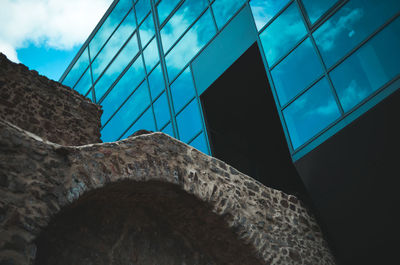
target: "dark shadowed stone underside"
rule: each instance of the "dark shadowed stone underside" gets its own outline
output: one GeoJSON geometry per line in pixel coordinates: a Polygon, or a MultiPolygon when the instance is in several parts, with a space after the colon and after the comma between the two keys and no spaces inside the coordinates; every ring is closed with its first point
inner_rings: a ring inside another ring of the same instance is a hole
{"type": "Polygon", "coordinates": [[[6,122],[0,121],[0,264],[192,264],[334,264],[332,256],[314,219],[295,197],[266,187],[224,163],[162,133],[152,133],[135,136],[119,142],[87,145],[76,147],[65,147],[48,142],[6,122]]]}

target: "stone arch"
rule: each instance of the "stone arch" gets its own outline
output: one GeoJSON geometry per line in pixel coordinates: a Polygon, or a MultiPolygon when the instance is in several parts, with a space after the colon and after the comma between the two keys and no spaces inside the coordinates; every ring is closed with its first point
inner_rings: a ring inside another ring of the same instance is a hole
{"type": "MultiPolygon", "coordinates": [[[[178,240],[187,242],[187,246],[198,246],[197,251],[215,259],[213,264],[257,264],[257,260],[267,264],[335,264],[332,256],[314,219],[295,197],[266,187],[222,162],[201,153],[197,150],[162,133],[154,133],[132,137],[119,142],[66,147],[47,142],[10,124],[0,122],[2,143],[8,153],[13,152],[13,159],[8,156],[0,157],[0,168],[6,168],[9,175],[6,193],[1,199],[0,212],[4,216],[1,220],[0,261],[9,262],[4,264],[35,264],[36,253],[41,260],[41,252],[37,250],[36,244],[44,243],[49,231],[58,232],[52,228],[62,224],[63,217],[68,218],[68,213],[81,210],[86,205],[99,205],[109,210],[112,196],[121,196],[116,201],[126,204],[131,200],[140,201],[141,196],[134,196],[129,200],[129,194],[147,190],[147,200],[141,199],[142,204],[136,204],[138,215],[146,209],[151,209],[149,215],[161,216],[168,213],[166,206],[162,209],[156,210],[162,204],[169,201],[157,199],[155,195],[163,192],[170,195],[169,202],[183,208],[177,210],[170,205],[171,212],[170,225],[175,224],[173,232],[186,234],[178,240]],[[241,253],[242,259],[232,257],[224,257],[224,252],[232,247],[231,251],[241,253]],[[181,214],[186,211],[195,214],[197,209],[202,219],[191,218],[181,214]],[[214,232],[197,234],[202,228],[214,232]],[[179,215],[186,220],[179,223],[179,215]],[[199,221],[203,221],[207,224],[203,228],[199,221]],[[196,237],[203,239],[195,242],[196,237]],[[223,242],[226,237],[229,244],[223,242]],[[147,203],[149,207],[142,207],[147,203]]],[[[118,215],[114,216],[118,220],[118,215]]]]}

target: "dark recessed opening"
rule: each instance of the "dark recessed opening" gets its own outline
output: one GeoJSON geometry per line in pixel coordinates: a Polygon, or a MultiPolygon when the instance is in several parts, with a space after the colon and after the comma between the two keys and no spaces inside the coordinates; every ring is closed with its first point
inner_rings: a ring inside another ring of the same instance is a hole
{"type": "Polygon", "coordinates": [[[270,88],[268,83],[259,48],[255,43],[218,79],[201,95],[201,99],[213,155],[235,167],[242,172],[258,180],[267,186],[278,189],[305,199],[305,189],[292,163],[288,148],[270,88]]]}

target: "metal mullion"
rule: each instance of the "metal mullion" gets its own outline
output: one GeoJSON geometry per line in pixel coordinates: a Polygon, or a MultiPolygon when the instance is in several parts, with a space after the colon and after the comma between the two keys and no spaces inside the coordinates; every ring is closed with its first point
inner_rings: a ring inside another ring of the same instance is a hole
{"type": "Polygon", "coordinates": [[[153,17],[153,19],[155,22],[155,32],[157,43],[160,61],[161,68],[164,80],[164,90],[166,94],[167,98],[168,106],[169,107],[171,123],[174,136],[174,137],[178,138],[179,136],[176,123],[175,116],[175,112],[172,105],[172,97],[169,92],[169,81],[166,67],[165,58],[162,45],[161,43],[160,28],[159,24],[158,17],[154,0],[150,0],[153,17]]]}
{"type": "MultiPolygon", "coordinates": [[[[330,8],[316,21],[315,21],[313,25],[310,21],[310,28],[311,32],[314,32],[317,28],[323,24],[331,17],[340,9],[346,4],[350,1],[348,0],[339,0],[330,8]]],[[[307,16],[308,19],[308,16],[306,10],[304,9],[307,16]]]]}
{"type": "MultiPolygon", "coordinates": [[[[161,25],[159,25],[159,29],[161,30],[165,25],[166,24],[167,24],[170,19],[175,13],[183,4],[186,0],[181,0],[173,9],[167,17],[166,17],[161,25]]],[[[156,6],[155,5],[155,9],[157,9],[157,22],[158,20],[158,10],[156,6]]],[[[158,7],[158,4],[157,5],[158,7]]]]}
{"type": "MultiPolygon", "coordinates": [[[[144,57],[143,53],[143,49],[141,41],[139,25],[138,28],[138,32],[137,37],[139,48],[139,56],[142,55],[142,63],[144,68],[145,74],[145,82],[147,83],[147,87],[149,98],[150,96],[150,104],[152,111],[154,124],[157,131],[157,124],[154,109],[152,101],[151,93],[149,84],[148,80],[148,76],[146,66],[144,57]]],[[[138,23],[136,12],[136,6],[134,6],[134,15],[136,23],[137,25],[138,23]]],[[[149,15],[148,13],[144,18],[142,22],[142,23],[146,20],[149,15]]],[[[151,7],[149,14],[151,15],[152,9],[151,7]]],[[[153,18],[153,23],[154,21],[154,16],[153,18]]],[[[150,43],[150,42],[151,41],[147,42],[150,43]]],[[[131,124],[130,128],[132,126],[131,124]]],[[[141,114],[142,115],[144,112],[141,114]]]]}
{"type": "Polygon", "coordinates": [[[143,19],[140,23],[137,23],[136,10],[135,8],[135,18],[136,24],[139,26],[137,26],[138,28],[143,25],[144,21],[148,18],[149,15],[152,15],[150,14],[151,12],[151,8],[149,12],[149,13],[146,14],[143,19]]]}
{"type": "Polygon", "coordinates": [[[327,80],[329,84],[330,88],[340,112],[340,116],[343,116],[344,112],[343,108],[340,102],[339,98],[331,80],[328,74],[327,68],[320,52],[313,37],[310,29],[307,23],[306,17],[307,15],[305,10],[302,5],[300,5],[299,0],[296,0],[298,5],[299,10],[304,23],[306,24],[307,35],[308,35],[310,40],[311,40],[313,48],[316,53],[323,68],[324,74],[323,73],[324,76],[327,80]]]}
{"type": "Polygon", "coordinates": [[[145,46],[144,44],[143,50],[147,48],[148,45],[149,47],[150,42],[154,40],[155,36],[156,35],[152,36],[148,42],[147,42],[145,46]]]}
{"type": "Polygon", "coordinates": [[[101,131],[109,122],[116,114],[129,99],[145,81],[145,79],[142,79],[138,86],[131,92],[128,96],[114,112],[101,128],[101,131]]]}
{"type": "Polygon", "coordinates": [[[165,54],[166,57],[170,52],[179,42],[183,37],[194,25],[202,16],[208,9],[208,7],[204,9],[200,14],[188,27],[178,38],[171,46],[167,51],[165,54]]]}
{"type": "Polygon", "coordinates": [[[259,30],[256,29],[259,34],[263,33],[261,32],[263,31],[271,24],[286,10],[295,0],[290,0],[278,13],[274,16],[259,30]]]}
{"type": "Polygon", "coordinates": [[[83,76],[88,70],[90,66],[90,60],[89,58],[89,63],[88,65],[82,73],[78,78],[73,85],[74,86],[70,86],[71,89],[74,89],[79,81],[81,80],[83,76]]]}
{"type": "Polygon", "coordinates": [[[176,112],[176,116],[177,116],[191,103],[196,96],[195,96],[191,98],[188,102],[184,104],[178,112],[176,112]]]}
{"type": "Polygon", "coordinates": [[[211,4],[212,1],[208,1],[208,7],[210,10],[212,17],[213,22],[217,33],[218,31],[218,26],[216,22],[215,15],[214,17],[214,12],[211,6],[212,6],[212,2],[211,4]]]}
{"type": "MultiPolygon", "coordinates": [[[[95,93],[95,89],[93,79],[93,77],[91,65],[91,58],[89,48],[86,50],[88,50],[89,64],[88,68],[89,68],[91,80],[91,89],[89,89],[89,91],[92,90],[91,93],[92,91],[92,102],[97,103],[96,100],[95,93]]],[[[85,94],[88,95],[88,93],[85,94]]]]}
{"type": "Polygon", "coordinates": [[[308,33],[307,33],[297,42],[296,43],[293,48],[292,48],[278,59],[278,60],[269,67],[271,71],[280,63],[287,57],[299,46],[309,37],[308,33]]]}
{"type": "MultiPolygon", "coordinates": [[[[189,145],[200,135],[202,135],[200,134],[204,131],[200,131],[196,133],[194,137],[193,135],[192,139],[191,137],[189,141],[187,141],[188,146],[189,145]]],[[[207,149],[209,149],[208,146],[207,149]]]]}
{"type": "Polygon", "coordinates": [[[149,107],[148,105],[143,112],[129,125],[125,131],[123,131],[123,132],[117,139],[117,141],[121,140],[121,139],[129,130],[144,114],[148,109],[149,111],[149,109],[151,105],[150,103],[149,107]]]}

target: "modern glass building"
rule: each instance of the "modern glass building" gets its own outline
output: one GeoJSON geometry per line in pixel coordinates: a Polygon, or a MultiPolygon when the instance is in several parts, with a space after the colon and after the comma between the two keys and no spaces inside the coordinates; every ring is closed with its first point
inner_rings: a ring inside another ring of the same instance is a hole
{"type": "MultiPolygon", "coordinates": [[[[400,85],[400,0],[137,0],[115,0],[61,78],[61,82],[103,106],[102,125],[102,140],[108,142],[126,138],[139,129],[164,132],[206,153],[225,160],[264,183],[287,191],[308,196],[326,229],[338,258],[346,263],[361,255],[367,247],[349,253],[345,240],[345,221],[353,218],[355,224],[364,218],[364,210],[356,216],[350,207],[343,206],[344,201],[351,199],[357,189],[372,188],[376,175],[358,179],[363,185],[346,183],[357,174],[372,174],[367,165],[376,161],[389,161],[388,149],[400,146],[398,140],[390,140],[387,148],[371,150],[367,153],[383,153],[382,158],[375,160],[363,157],[360,152],[377,139],[386,138],[385,132],[397,133],[397,128],[374,131],[367,126],[378,123],[390,113],[381,106],[393,106],[382,102],[394,99],[400,85]],[[280,177],[269,177],[269,172],[276,172],[280,177]],[[365,143],[352,147],[361,138],[365,143]],[[339,213],[347,218],[335,219],[339,213]],[[347,156],[348,163],[340,161],[347,156]]],[[[391,126],[397,124],[397,117],[391,109],[391,126]]],[[[386,166],[386,175],[393,169],[386,166]]]]}

